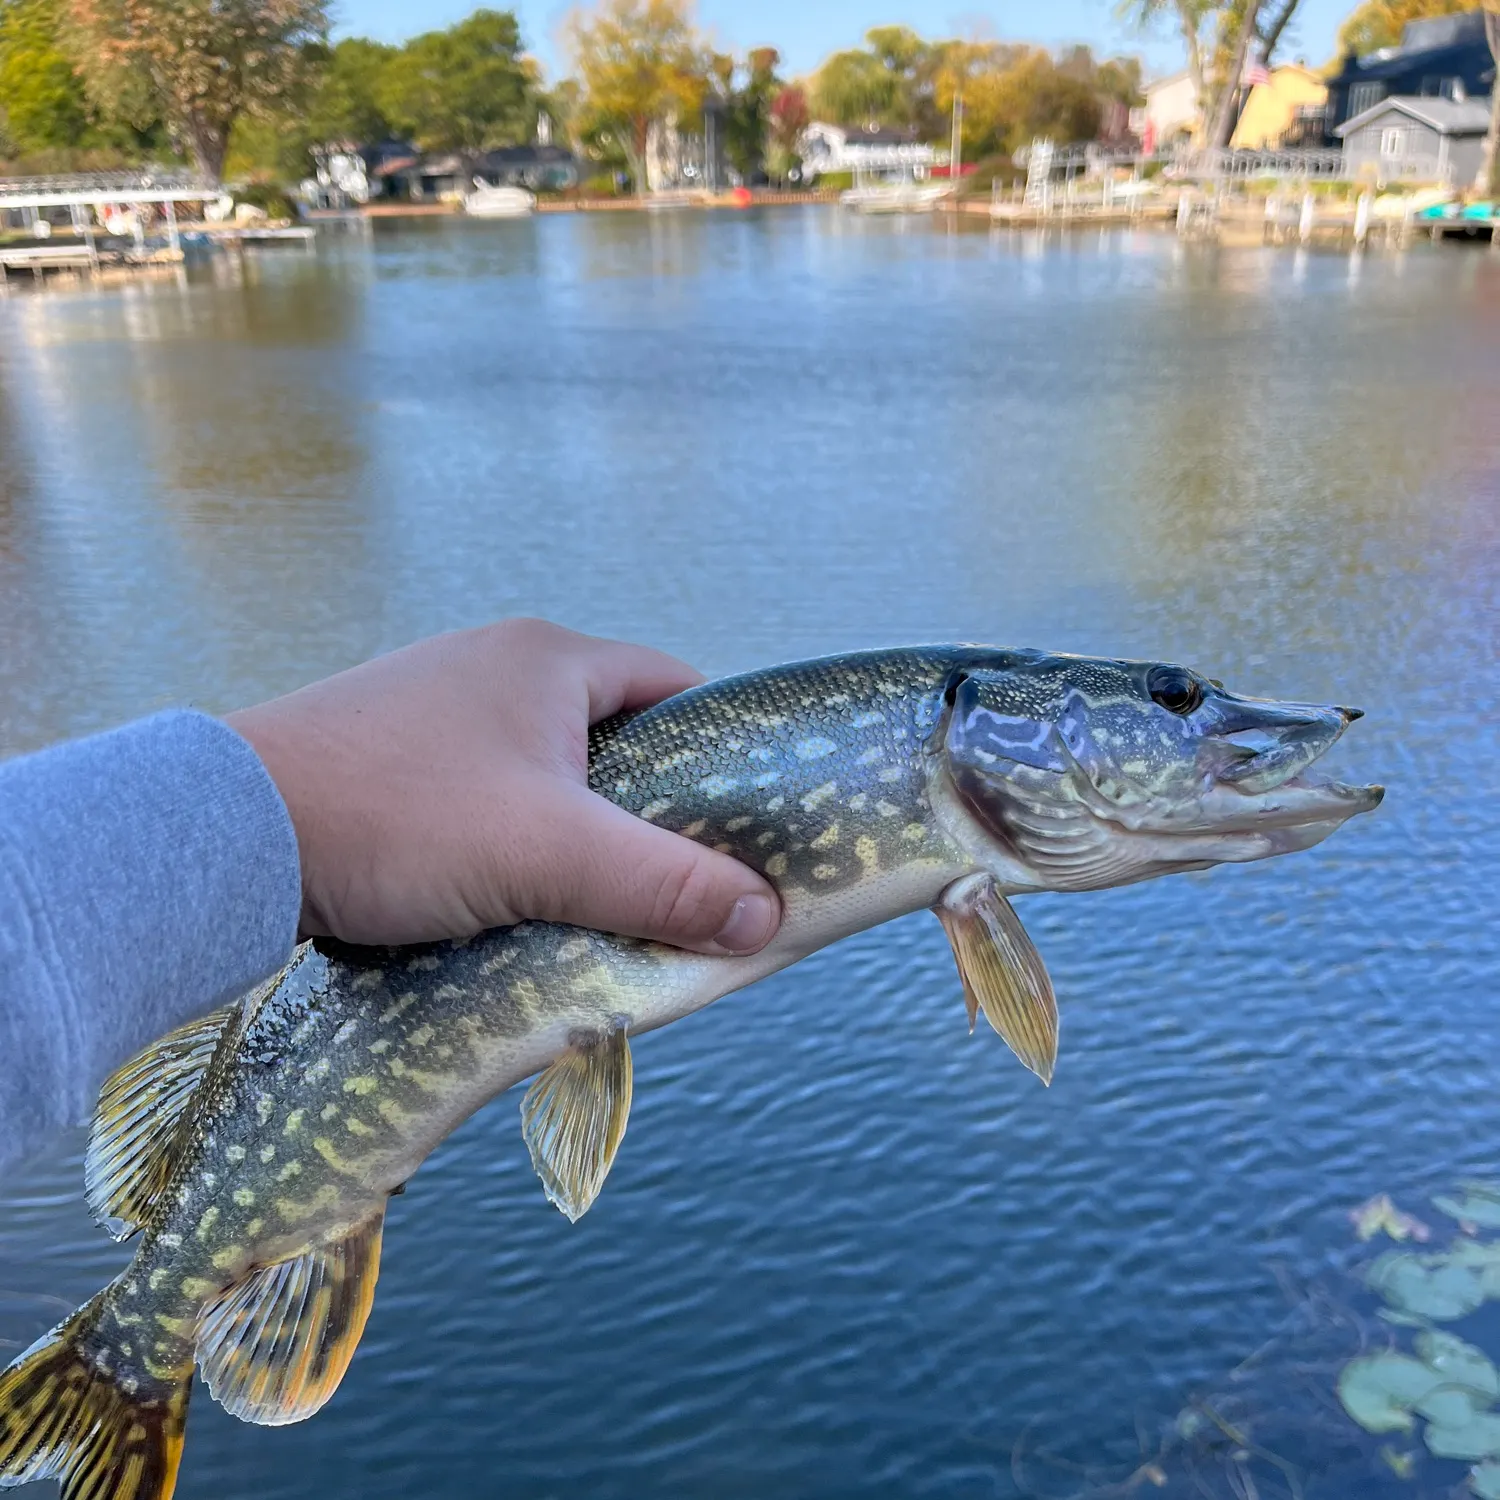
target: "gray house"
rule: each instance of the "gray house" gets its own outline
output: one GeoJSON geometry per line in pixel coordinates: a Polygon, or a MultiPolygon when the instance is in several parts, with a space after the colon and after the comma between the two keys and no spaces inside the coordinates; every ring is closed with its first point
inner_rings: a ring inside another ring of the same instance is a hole
{"type": "Polygon", "coordinates": [[[1480,169],[1484,138],[1489,127],[1490,103],[1489,98],[1452,98],[1404,95],[1388,97],[1349,119],[1336,133],[1343,139],[1344,176],[1357,180],[1373,178],[1378,184],[1405,181],[1440,182],[1463,189],[1473,183],[1480,169]]]}

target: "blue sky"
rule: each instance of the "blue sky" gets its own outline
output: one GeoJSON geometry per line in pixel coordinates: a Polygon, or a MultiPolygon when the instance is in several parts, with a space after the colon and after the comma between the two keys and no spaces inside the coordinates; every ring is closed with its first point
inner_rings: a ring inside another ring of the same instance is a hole
{"type": "MultiPolygon", "coordinates": [[[[1153,75],[1173,71],[1182,65],[1182,50],[1167,26],[1144,36],[1115,19],[1113,0],[994,0],[988,5],[965,0],[805,0],[698,0],[698,20],[725,49],[770,44],[781,49],[789,75],[809,71],[830,51],[857,44],[864,30],[873,24],[906,23],[926,35],[978,34],[1048,44],[1083,41],[1101,52],[1139,52],[1153,75]]],[[[477,0],[333,0],[337,35],[362,34],[393,42],[453,22],[474,8],[477,0]]],[[[1304,0],[1278,55],[1285,60],[1303,56],[1316,66],[1334,55],[1337,25],[1356,0],[1304,0]]],[[[557,36],[571,7],[566,0],[520,0],[515,5],[527,44],[555,74],[564,63],[557,36]]],[[[488,0],[496,8],[510,8],[504,0],[488,0]]]]}

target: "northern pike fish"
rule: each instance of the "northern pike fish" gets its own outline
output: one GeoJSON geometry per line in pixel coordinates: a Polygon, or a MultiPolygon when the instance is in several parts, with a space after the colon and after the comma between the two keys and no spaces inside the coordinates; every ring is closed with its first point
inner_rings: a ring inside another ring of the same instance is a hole
{"type": "Polygon", "coordinates": [[[1382,788],[1348,786],[1307,773],[1359,712],[1241,697],[1183,666],[966,646],[882,650],[783,666],[713,682],[594,728],[589,751],[590,787],[644,819],[738,857],[765,874],[783,899],[784,923],[770,947],[748,958],[707,957],[571,926],[528,922],[463,941],[399,948],[356,948],[321,940],[301,948],[283,975],[247,998],[174,1032],[121,1068],[104,1086],[86,1161],[87,1201],[115,1237],[141,1236],[135,1259],[117,1279],[0,1374],[0,1487],[54,1477],[66,1500],[165,1500],[175,1487],[195,1363],[214,1398],[239,1419],[272,1426],[305,1420],[329,1400],[348,1367],[372,1307],[387,1202],[450,1131],[505,1088],[538,1074],[521,1106],[523,1135],[549,1198],[575,1220],[598,1194],[625,1131],[633,1086],[629,1038],[680,1018],[843,937],[921,908],[935,909],[952,942],[972,1030],[978,1012],[1044,1082],[1053,1074],[1058,1034],[1054,990],[1007,898],[1035,891],[1087,891],[1308,848],[1381,800],[1382,788]]]}

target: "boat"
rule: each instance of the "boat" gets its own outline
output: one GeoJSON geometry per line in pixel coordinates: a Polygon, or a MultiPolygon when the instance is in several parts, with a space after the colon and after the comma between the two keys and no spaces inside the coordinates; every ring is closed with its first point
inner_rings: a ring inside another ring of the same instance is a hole
{"type": "Polygon", "coordinates": [[[463,198],[463,211],[472,216],[487,218],[513,218],[527,216],[535,210],[536,196],[524,188],[503,185],[497,186],[486,183],[482,178],[476,177],[474,189],[463,198]]]}
{"type": "Polygon", "coordinates": [[[857,171],[855,185],[840,194],[839,201],[843,207],[865,214],[890,213],[932,213],[938,202],[951,191],[948,183],[918,182],[910,173],[898,178],[869,177],[857,171]]]}

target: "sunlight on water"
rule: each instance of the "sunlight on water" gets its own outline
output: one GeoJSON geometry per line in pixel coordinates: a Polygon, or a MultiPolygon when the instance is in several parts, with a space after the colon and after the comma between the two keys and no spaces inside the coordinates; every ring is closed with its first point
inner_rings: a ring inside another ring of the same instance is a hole
{"type": "MultiPolygon", "coordinates": [[[[1349,1208],[1379,1192],[1422,1193],[1497,1164],[1500,773],[1496,666],[1500,515],[1500,262],[1455,251],[1369,259],[1192,250],[1151,234],[1039,240],[794,210],[738,215],[607,215],[389,229],[188,283],[0,302],[0,750],[12,753],[177,701],[225,710],[428,632],[522,610],[664,646],[715,672],[862,645],[955,638],[1187,660],[1245,692],[1361,704],[1370,714],[1336,754],[1341,775],[1389,784],[1385,808],[1307,856],[1093,896],[1031,899],[1021,910],[1054,972],[1064,1025],[1058,1081],[1044,1092],[988,1034],[966,1038],[961,994],[936,922],[913,918],[854,940],[639,1044],[631,1133],[599,1205],[575,1228],[548,1206],[527,1165],[513,1098],[472,1119],[392,1205],[380,1291],[366,1341],[333,1405],[311,1424],[270,1433],[236,1425],[197,1393],[182,1496],[1000,1496],[1077,1494],[1082,1470],[1123,1480],[1191,1395],[1224,1379],[1288,1314],[1288,1292],[1350,1261],[1349,1208]]],[[[0,1214],[0,1339],[29,1340],[109,1276],[122,1257],[85,1219],[75,1143],[8,1186],[0,1214]]],[[[1342,1499],[1399,1492],[1356,1443],[1300,1454],[1308,1478],[1342,1499]]]]}

